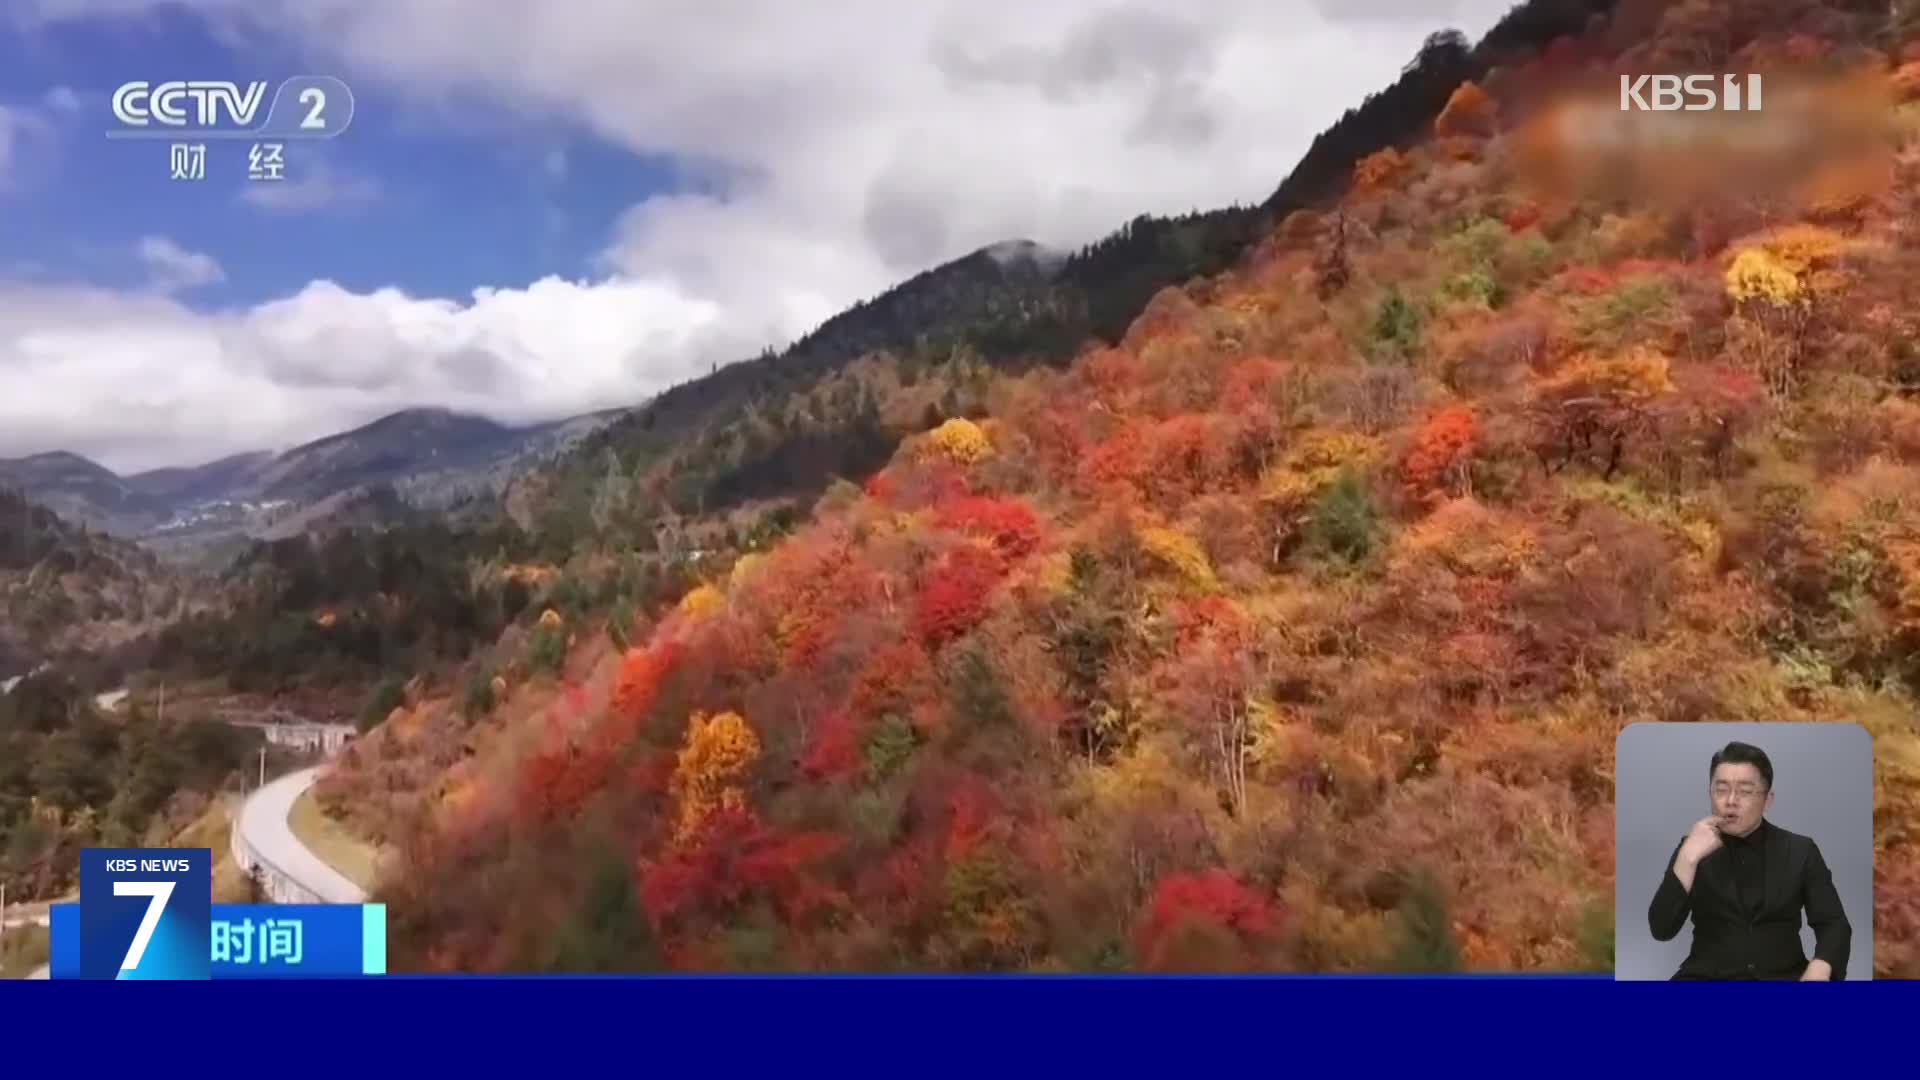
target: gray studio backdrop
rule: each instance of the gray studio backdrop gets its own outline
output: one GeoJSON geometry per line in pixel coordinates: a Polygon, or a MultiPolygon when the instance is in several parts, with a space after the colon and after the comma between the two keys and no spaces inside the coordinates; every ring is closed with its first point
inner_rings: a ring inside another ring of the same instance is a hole
{"type": "MultiPolygon", "coordinates": [[[[1765,819],[1815,840],[1829,868],[1853,931],[1847,980],[1866,980],[1872,975],[1872,738],[1864,728],[1852,723],[1642,723],[1627,726],[1616,741],[1616,976],[1621,979],[1670,979],[1691,949],[1691,922],[1671,942],[1654,941],[1648,927],[1647,910],[1673,851],[1693,823],[1710,814],[1709,767],[1712,755],[1730,741],[1746,741],[1765,751],[1773,763],[1775,797],[1765,819]]],[[[1801,934],[1808,957],[1813,955],[1814,937],[1803,921],[1801,934]]]]}

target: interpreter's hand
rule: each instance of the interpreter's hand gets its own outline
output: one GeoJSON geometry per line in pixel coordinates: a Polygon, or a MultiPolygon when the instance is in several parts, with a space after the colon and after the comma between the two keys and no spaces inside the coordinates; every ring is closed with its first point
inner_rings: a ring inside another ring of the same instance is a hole
{"type": "Polygon", "coordinates": [[[1691,864],[1696,864],[1722,846],[1722,839],[1715,817],[1706,817],[1697,822],[1688,833],[1680,850],[1679,857],[1691,864]]]}
{"type": "Polygon", "coordinates": [[[1827,961],[1820,959],[1814,959],[1809,964],[1799,981],[1831,981],[1832,977],[1831,965],[1827,961]]]}

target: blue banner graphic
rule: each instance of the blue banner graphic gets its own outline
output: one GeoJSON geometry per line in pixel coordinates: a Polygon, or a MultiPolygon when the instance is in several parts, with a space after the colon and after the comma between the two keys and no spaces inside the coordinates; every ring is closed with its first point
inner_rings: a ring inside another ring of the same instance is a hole
{"type": "MultiPolygon", "coordinates": [[[[385,974],[386,962],[386,910],[383,904],[339,905],[211,905],[201,957],[203,975],[194,976],[139,976],[228,979],[340,977],[385,974]]],[[[81,904],[55,904],[50,907],[51,978],[84,978],[82,951],[86,894],[84,884],[81,904]]]]}

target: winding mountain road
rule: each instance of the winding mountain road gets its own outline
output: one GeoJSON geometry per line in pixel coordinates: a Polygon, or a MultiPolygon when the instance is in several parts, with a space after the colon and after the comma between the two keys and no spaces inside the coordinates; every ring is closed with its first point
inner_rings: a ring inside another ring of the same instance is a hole
{"type": "MultiPolygon", "coordinates": [[[[288,821],[295,801],[314,784],[323,766],[315,766],[282,776],[256,791],[244,803],[235,824],[235,851],[243,866],[248,864],[242,853],[250,852],[266,868],[323,903],[356,904],[366,902],[366,892],[308,849],[294,834],[288,821]]],[[[286,902],[277,892],[274,899],[286,902]]]]}

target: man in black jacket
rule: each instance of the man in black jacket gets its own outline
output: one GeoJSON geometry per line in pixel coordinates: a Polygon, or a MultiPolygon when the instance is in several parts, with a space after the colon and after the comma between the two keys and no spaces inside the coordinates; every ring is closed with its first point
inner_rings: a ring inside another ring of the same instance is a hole
{"type": "Polygon", "coordinates": [[[1763,819],[1773,800],[1773,767],[1765,752],[1750,744],[1731,742],[1711,758],[1709,791],[1713,815],[1696,822],[1677,848],[1649,908],[1651,936],[1660,941],[1673,940],[1691,916],[1694,928],[1691,950],[1674,979],[1797,979],[1801,981],[1844,980],[1850,951],[1851,927],[1816,842],[1763,819]],[[1800,937],[1802,910],[1817,939],[1812,961],[1807,960],[1800,937]]]}

